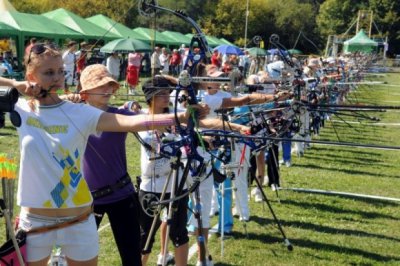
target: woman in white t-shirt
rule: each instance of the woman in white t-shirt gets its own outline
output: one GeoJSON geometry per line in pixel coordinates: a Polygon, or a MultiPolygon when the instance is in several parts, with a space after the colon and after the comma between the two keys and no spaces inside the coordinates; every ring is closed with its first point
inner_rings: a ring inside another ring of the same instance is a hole
{"type": "MultiPolygon", "coordinates": [[[[164,140],[174,140],[177,136],[174,134],[150,128],[150,130],[139,132],[139,135],[145,144],[141,144],[141,178],[139,194],[140,201],[143,202],[147,196],[154,195],[160,198],[164,187],[168,182],[165,199],[171,198],[173,178],[170,174],[172,166],[172,162],[170,158],[160,156],[159,150],[164,140]]],[[[172,215],[172,220],[168,222],[170,226],[169,236],[175,247],[175,265],[186,265],[188,257],[188,232],[186,228],[188,195],[177,201],[172,215]]],[[[146,100],[150,109],[141,111],[151,116],[156,114],[169,113],[170,86],[168,80],[161,76],[156,76],[145,83],[142,88],[146,100]]],[[[151,231],[153,217],[141,209],[140,220],[142,231],[142,265],[146,265],[152,248],[156,231],[161,227],[161,250],[159,255],[157,265],[162,264],[164,252],[164,242],[166,237],[162,234],[166,232],[167,222],[161,221],[159,216],[156,225],[150,238],[150,244],[145,250],[145,245],[151,231]]],[[[166,262],[168,262],[174,257],[166,252],[166,262]]],[[[182,181],[179,175],[177,185],[182,181]]],[[[179,173],[184,169],[178,169],[179,173]]],[[[185,193],[186,185],[182,193],[185,193]]],[[[178,189],[172,192],[175,194],[178,189]]]]}
{"type": "MultiPolygon", "coordinates": [[[[98,245],[98,238],[95,221],[91,211],[91,206],[93,201],[81,168],[83,154],[86,147],[89,135],[104,131],[133,132],[145,130],[149,128],[159,129],[175,124],[174,115],[168,114],[149,116],[145,115],[127,116],[103,112],[102,110],[83,104],[76,104],[64,101],[55,92],[64,85],[64,71],[61,53],[53,47],[43,44],[35,44],[31,49],[25,60],[27,82],[20,83],[4,79],[0,79],[0,85],[15,86],[20,93],[32,98],[20,98],[16,104],[15,109],[21,117],[21,126],[17,128],[21,153],[17,202],[21,207],[19,227],[27,232],[43,227],[48,231],[27,234],[27,255],[26,259],[29,265],[46,265],[54,245],[59,245],[66,256],[68,264],[75,265],[97,265],[98,245]],[[48,230],[49,226],[56,228],[48,230]]],[[[189,116],[189,113],[178,113],[178,119],[185,122],[189,116]]],[[[207,107],[197,106],[202,117],[208,112],[207,107]]],[[[96,83],[96,72],[88,80],[96,83]]],[[[111,94],[105,94],[104,97],[107,101],[111,94]]],[[[110,76],[110,82],[114,82],[110,76]]]]}

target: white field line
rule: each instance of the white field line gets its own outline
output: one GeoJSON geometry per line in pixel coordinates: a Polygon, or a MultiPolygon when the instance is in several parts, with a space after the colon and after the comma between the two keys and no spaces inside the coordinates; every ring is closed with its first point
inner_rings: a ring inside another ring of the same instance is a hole
{"type": "Polygon", "coordinates": [[[110,227],[110,223],[108,223],[102,226],[98,229],[98,233],[99,233],[109,227],[110,227]]]}
{"type": "MultiPolygon", "coordinates": [[[[373,126],[396,126],[394,127],[400,126],[400,123],[369,123],[364,125],[373,126]]],[[[362,124],[362,123],[355,121],[345,121],[335,120],[331,120],[332,122],[339,123],[357,124],[362,124]]]]}

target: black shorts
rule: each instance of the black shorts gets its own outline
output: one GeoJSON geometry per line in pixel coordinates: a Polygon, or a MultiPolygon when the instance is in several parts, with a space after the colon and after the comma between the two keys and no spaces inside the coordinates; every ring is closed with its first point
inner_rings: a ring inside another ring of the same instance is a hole
{"type": "MultiPolygon", "coordinates": [[[[166,222],[170,225],[169,236],[175,247],[178,247],[189,242],[187,227],[187,212],[188,200],[189,196],[187,195],[181,199],[176,202],[176,211],[172,214],[172,219],[166,222]]],[[[157,220],[156,227],[152,236],[151,235],[150,243],[149,247],[145,250],[144,249],[150,230],[154,218],[150,216],[144,211],[142,206],[140,209],[141,241],[142,247],[142,254],[146,254],[150,253],[154,242],[155,234],[161,224],[161,220],[158,214],[157,220]]],[[[139,200],[142,204],[143,197],[147,194],[152,194],[160,198],[162,193],[156,193],[143,191],[139,190],[139,200]]],[[[171,194],[167,193],[164,199],[169,199],[171,194]]],[[[168,203],[163,206],[168,208],[168,203]]],[[[186,193],[185,189],[182,193],[186,193]]]]}

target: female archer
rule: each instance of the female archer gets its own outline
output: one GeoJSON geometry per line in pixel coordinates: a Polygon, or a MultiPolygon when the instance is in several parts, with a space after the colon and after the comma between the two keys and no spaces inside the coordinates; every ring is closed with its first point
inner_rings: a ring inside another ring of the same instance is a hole
{"type": "MultiPolygon", "coordinates": [[[[64,86],[64,71],[62,57],[60,51],[54,47],[43,44],[36,44],[30,49],[29,53],[25,59],[27,86],[16,86],[19,92],[32,98],[28,99],[20,98],[16,104],[15,109],[21,116],[22,123],[18,130],[21,154],[17,203],[21,208],[19,228],[28,231],[27,240],[27,262],[33,266],[46,265],[54,244],[59,245],[66,256],[68,265],[97,265],[97,259],[99,247],[95,220],[92,211],[93,200],[81,168],[83,156],[90,135],[96,135],[100,132],[106,131],[119,132],[133,132],[155,128],[162,128],[175,124],[174,115],[168,114],[151,116],[143,115],[131,116],[109,113],[85,104],[76,104],[64,101],[56,94],[56,90],[64,86]],[[40,232],[28,233],[36,228],[41,228],[40,232]]],[[[186,121],[190,113],[178,113],[179,121],[186,121]]],[[[198,106],[200,117],[209,111],[206,106],[198,106]]]]}

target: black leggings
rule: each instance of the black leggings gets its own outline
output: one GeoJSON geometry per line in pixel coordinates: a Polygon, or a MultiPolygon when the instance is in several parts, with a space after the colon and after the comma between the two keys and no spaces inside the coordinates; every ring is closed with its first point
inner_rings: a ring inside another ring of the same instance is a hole
{"type": "Polygon", "coordinates": [[[114,238],[118,248],[123,266],[141,266],[141,260],[140,229],[139,220],[139,209],[141,209],[140,205],[138,204],[137,195],[133,194],[132,196],[113,203],[97,205],[94,205],[94,210],[97,227],[99,226],[105,213],[107,214],[109,219],[114,238]]]}
{"type": "MultiPolygon", "coordinates": [[[[172,220],[168,222],[170,226],[170,231],[169,236],[175,247],[178,247],[185,244],[189,241],[187,228],[187,216],[188,196],[187,196],[174,203],[177,203],[176,209],[172,216],[172,220]]],[[[142,254],[146,254],[150,253],[154,242],[155,234],[159,228],[161,224],[160,216],[158,218],[154,232],[154,233],[151,237],[150,244],[147,250],[144,249],[150,230],[153,221],[153,217],[148,216],[143,210],[144,209],[140,208],[141,212],[140,217],[141,231],[142,254]]],[[[139,191],[139,199],[143,198],[143,196],[150,193],[156,195],[159,199],[162,193],[156,193],[141,191],[139,191]]],[[[171,193],[166,193],[165,199],[169,199],[171,193]]],[[[181,192],[186,194],[186,191],[181,192]]]]}
{"type": "Polygon", "coordinates": [[[273,184],[280,186],[279,169],[279,149],[278,145],[274,144],[271,144],[271,146],[268,150],[267,168],[268,180],[268,186],[270,186],[273,184]]]}

